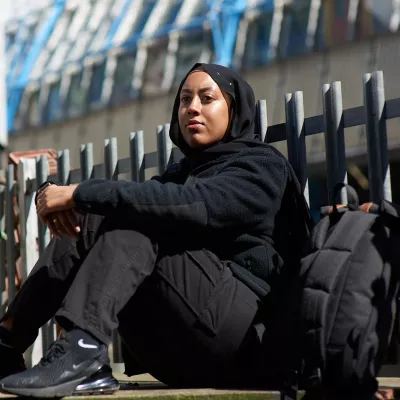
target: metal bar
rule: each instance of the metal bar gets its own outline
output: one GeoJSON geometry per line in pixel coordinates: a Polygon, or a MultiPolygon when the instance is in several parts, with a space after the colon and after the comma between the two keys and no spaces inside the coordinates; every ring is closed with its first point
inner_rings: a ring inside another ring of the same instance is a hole
{"type": "MultiPolygon", "coordinates": [[[[36,164],[36,178],[37,188],[48,179],[49,172],[49,168],[47,158],[45,155],[41,155],[36,164]]],[[[50,232],[47,226],[42,223],[38,217],[38,232],[39,252],[39,256],[41,255],[47,246],[50,241],[50,232]]],[[[50,345],[54,340],[53,330],[53,325],[51,321],[43,326],[41,330],[42,338],[42,346],[43,354],[46,352],[50,345]]]]}
{"type": "Polygon", "coordinates": [[[268,126],[265,140],[266,140],[267,143],[275,143],[281,141],[286,140],[286,124],[284,123],[268,126]]]}
{"type": "Polygon", "coordinates": [[[364,106],[358,106],[360,107],[356,107],[344,110],[343,111],[344,128],[348,128],[365,124],[365,117],[364,106]]]}
{"type": "Polygon", "coordinates": [[[386,120],[400,117],[400,98],[398,98],[394,99],[386,100],[386,116],[385,114],[386,120]]]}
{"type": "MultiPolygon", "coordinates": [[[[36,166],[36,180],[37,186],[36,191],[40,186],[44,182],[48,179],[48,171],[49,171],[47,158],[42,154],[37,161],[36,166]]],[[[42,223],[38,217],[38,225],[39,223],[38,229],[39,255],[43,253],[44,250],[48,244],[50,240],[50,234],[49,230],[46,225],[42,224],[42,223]]]]}
{"type": "Polygon", "coordinates": [[[93,173],[93,145],[92,143],[88,143],[88,144],[80,146],[80,152],[81,174],[81,181],[83,181],[91,178],[93,173]]]}
{"type": "Polygon", "coordinates": [[[27,191],[27,180],[32,179],[36,177],[36,164],[34,159],[25,159],[21,158],[18,167],[18,200],[19,206],[20,240],[21,274],[22,282],[25,281],[36,261],[38,256],[36,247],[37,227],[37,220],[35,203],[34,201],[35,193],[27,191]]]}
{"type": "Polygon", "coordinates": [[[387,127],[385,111],[385,98],[384,79],[382,71],[376,71],[372,74],[373,92],[373,97],[375,106],[376,114],[373,115],[377,118],[377,122],[379,131],[379,139],[381,162],[381,166],[383,186],[383,197],[385,200],[392,201],[391,177],[389,159],[388,150],[387,127]]]}
{"type": "Polygon", "coordinates": [[[267,110],[267,105],[266,100],[258,100],[256,104],[256,115],[257,133],[259,134],[262,141],[265,141],[266,139],[268,125],[267,110]]]}
{"type": "MultiPolygon", "coordinates": [[[[343,108],[341,82],[334,82],[332,85],[328,84],[323,85],[323,104],[325,128],[325,143],[327,166],[328,198],[328,204],[332,204],[337,201],[333,197],[333,191],[336,184],[340,182],[347,183],[346,160],[344,138],[343,113],[343,108]]],[[[347,192],[345,187],[340,191],[338,200],[340,204],[347,204],[347,192]]]]}
{"type": "MultiPolygon", "coordinates": [[[[21,158],[18,167],[18,191],[19,213],[19,218],[21,234],[20,236],[21,272],[22,283],[24,283],[32,270],[38,258],[37,244],[38,230],[38,220],[36,212],[35,199],[35,191],[28,187],[28,181],[35,179],[36,175],[36,159],[27,159],[21,158]]],[[[25,353],[24,356],[27,366],[32,366],[37,364],[43,355],[42,341],[40,332],[40,337],[35,342],[25,353]]]]}
{"type": "Polygon", "coordinates": [[[305,119],[305,135],[308,136],[324,132],[324,122],[323,115],[316,115],[318,116],[310,117],[305,119]]]}
{"type": "Polygon", "coordinates": [[[371,201],[378,202],[384,199],[391,200],[390,175],[390,168],[388,164],[387,136],[384,109],[385,101],[384,97],[383,76],[381,71],[371,74],[365,74],[363,79],[364,87],[364,99],[366,118],[368,164],[370,188],[370,195],[371,201]]]}
{"type": "Polygon", "coordinates": [[[309,205],[309,194],[307,168],[306,145],[305,141],[304,120],[304,111],[303,92],[298,91],[293,94],[291,93],[285,95],[286,126],[286,130],[288,154],[288,158],[296,174],[301,186],[305,199],[309,205]]]}
{"type": "Polygon", "coordinates": [[[66,150],[60,151],[58,153],[57,163],[58,169],[58,180],[62,185],[66,185],[69,184],[70,179],[69,175],[70,167],[70,153],[69,149],[64,149],[66,150]]]}
{"type": "Polygon", "coordinates": [[[145,169],[158,167],[159,163],[159,155],[157,151],[155,152],[153,152],[144,154],[144,167],[145,169]]]}
{"type": "MultiPolygon", "coordinates": [[[[117,167],[118,163],[117,140],[114,136],[114,138],[108,139],[105,140],[104,156],[105,164],[104,162],[105,173],[106,179],[113,180],[118,180],[118,174],[117,167]]],[[[115,363],[122,362],[122,358],[121,341],[117,331],[114,329],[112,337],[113,362],[115,363]]]]}
{"type": "MultiPolygon", "coordinates": [[[[347,128],[361,125],[365,123],[365,115],[364,106],[356,107],[345,110],[343,110],[344,128],[347,128]]],[[[306,118],[304,122],[305,126],[305,136],[310,136],[315,134],[324,133],[324,115],[319,115],[306,118]]],[[[285,123],[277,124],[276,125],[268,126],[267,131],[267,136],[266,141],[269,143],[273,143],[286,140],[286,136],[285,123]]],[[[391,118],[395,118],[398,114],[400,118],[400,112],[397,110],[400,106],[400,101],[397,103],[391,103],[391,118]]],[[[388,101],[392,102],[393,100],[388,101]]]]}
{"type": "Polygon", "coordinates": [[[118,160],[117,139],[115,137],[113,138],[105,140],[104,156],[105,164],[105,171],[106,179],[113,180],[118,180],[118,176],[117,166],[118,160]]]}
{"type": "MultiPolygon", "coordinates": [[[[93,166],[93,172],[91,177],[94,178],[98,179],[99,178],[105,178],[105,167],[104,163],[102,164],[98,164],[93,166]]],[[[119,173],[123,173],[119,170],[118,171],[119,173]]],[[[77,182],[79,181],[75,181],[75,183],[77,182]]]]}
{"type": "Polygon", "coordinates": [[[16,290],[15,286],[16,264],[14,228],[15,223],[14,208],[14,197],[15,193],[14,174],[14,165],[10,164],[7,168],[6,177],[6,229],[7,239],[6,248],[7,268],[8,290],[8,305],[15,298],[16,290]]]}
{"type": "Polygon", "coordinates": [[[170,160],[172,149],[172,143],[169,137],[169,132],[170,124],[166,124],[162,125],[157,125],[157,136],[158,152],[159,162],[158,166],[160,175],[166,171],[168,164],[170,160]]]}
{"type": "Polygon", "coordinates": [[[135,132],[130,132],[130,147],[131,179],[137,182],[141,182],[145,180],[144,157],[144,142],[143,131],[139,131],[135,132]]]}

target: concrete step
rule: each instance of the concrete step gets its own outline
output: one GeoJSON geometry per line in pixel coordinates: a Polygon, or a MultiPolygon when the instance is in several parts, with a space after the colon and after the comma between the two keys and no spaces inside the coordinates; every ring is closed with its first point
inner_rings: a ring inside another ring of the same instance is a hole
{"type": "MultiPolygon", "coordinates": [[[[111,395],[74,396],[73,398],[82,400],[87,399],[94,400],[99,399],[125,399],[182,400],[191,399],[195,398],[199,400],[212,398],[212,400],[279,400],[280,396],[279,392],[258,390],[216,389],[211,388],[197,389],[171,389],[157,380],[149,374],[138,375],[134,377],[128,377],[120,372],[114,372],[114,376],[121,382],[121,386],[120,390],[111,395]]],[[[378,379],[381,387],[398,389],[396,388],[400,388],[400,378],[388,377],[383,377],[378,379]]],[[[10,395],[0,394],[0,398],[4,399],[16,397],[10,395]]],[[[301,399],[303,393],[299,393],[298,399],[301,399]]],[[[70,399],[69,397],[64,399],[70,399]]]]}

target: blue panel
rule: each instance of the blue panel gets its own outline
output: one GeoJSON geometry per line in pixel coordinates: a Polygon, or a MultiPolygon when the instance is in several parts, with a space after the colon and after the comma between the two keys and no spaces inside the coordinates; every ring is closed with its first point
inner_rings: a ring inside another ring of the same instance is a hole
{"type": "Polygon", "coordinates": [[[115,18],[106,38],[105,47],[106,49],[110,49],[112,46],[112,42],[115,35],[129,8],[133,0],[125,0],[125,2],[122,8],[120,15],[119,14],[117,18],[115,18]]]}
{"type": "Polygon", "coordinates": [[[168,25],[166,26],[173,24],[181,7],[183,3],[183,1],[181,0],[175,3],[169,8],[167,17],[165,21],[165,25],[168,25]]]}
{"type": "MultiPolygon", "coordinates": [[[[26,45],[26,40],[24,38],[26,31],[29,28],[20,21],[18,29],[15,35],[14,56],[9,66],[7,80],[8,85],[11,79],[15,79],[15,77],[18,73],[18,68],[20,68],[22,63],[25,56],[23,50],[26,45]]],[[[29,39],[31,35],[27,35],[29,39]]]]}
{"type": "Polygon", "coordinates": [[[132,32],[133,34],[140,33],[142,32],[148,19],[150,15],[153,10],[156,3],[156,0],[147,0],[142,7],[143,7],[142,13],[139,21],[134,32],[132,32]]]}
{"type": "MultiPolygon", "coordinates": [[[[247,0],[225,0],[222,5],[222,9],[221,11],[210,16],[215,49],[217,58],[216,63],[230,67],[231,66],[233,53],[236,40],[236,35],[242,15],[246,8],[247,0]]],[[[209,0],[209,4],[212,8],[217,0],[209,0]]]]}
{"type": "Polygon", "coordinates": [[[10,100],[8,104],[8,113],[7,117],[8,125],[8,130],[12,132],[14,125],[14,119],[21,101],[23,90],[27,83],[31,72],[37,59],[49,38],[59,18],[63,13],[65,2],[67,0],[58,0],[54,2],[53,11],[41,30],[38,34],[33,43],[22,67],[22,69],[16,81],[9,86],[10,96],[10,100]]]}

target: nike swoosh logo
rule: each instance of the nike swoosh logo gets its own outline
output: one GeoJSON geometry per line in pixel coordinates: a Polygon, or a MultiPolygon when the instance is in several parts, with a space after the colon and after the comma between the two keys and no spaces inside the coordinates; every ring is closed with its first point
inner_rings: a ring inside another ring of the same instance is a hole
{"type": "Polygon", "coordinates": [[[88,344],[84,343],[82,338],[78,341],[78,345],[83,348],[94,349],[98,348],[97,347],[96,345],[88,344]]]}
{"type": "Polygon", "coordinates": [[[79,366],[79,364],[77,365],[73,364],[72,366],[75,371],[79,366]]]}
{"type": "Polygon", "coordinates": [[[4,346],[5,347],[13,349],[13,346],[10,345],[6,343],[1,339],[0,340],[0,345],[4,346]]]}

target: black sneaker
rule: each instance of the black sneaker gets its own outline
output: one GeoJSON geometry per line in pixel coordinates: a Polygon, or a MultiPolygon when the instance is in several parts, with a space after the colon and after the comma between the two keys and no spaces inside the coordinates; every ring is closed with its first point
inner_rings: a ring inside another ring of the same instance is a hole
{"type": "Polygon", "coordinates": [[[1,391],[12,394],[35,397],[61,397],[73,395],[75,391],[82,394],[102,392],[111,393],[119,388],[118,382],[112,376],[107,353],[107,346],[101,343],[95,349],[91,346],[89,356],[85,356],[85,354],[77,349],[75,343],[71,343],[66,336],[58,339],[53,343],[43,358],[35,367],[5,378],[0,383],[1,387],[1,391]]]}
{"type": "Polygon", "coordinates": [[[1,359],[0,368],[0,380],[10,375],[18,373],[26,370],[24,359],[21,352],[12,346],[11,341],[11,333],[3,327],[0,327],[0,361],[1,359]]]}

